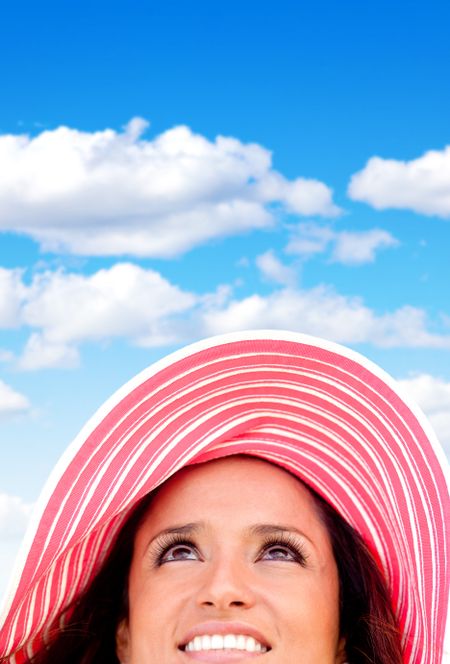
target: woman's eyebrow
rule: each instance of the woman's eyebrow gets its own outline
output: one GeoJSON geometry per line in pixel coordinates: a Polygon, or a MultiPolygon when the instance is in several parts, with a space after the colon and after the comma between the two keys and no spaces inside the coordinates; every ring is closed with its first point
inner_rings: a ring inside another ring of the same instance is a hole
{"type": "Polygon", "coordinates": [[[176,525],[169,527],[157,532],[149,541],[144,549],[146,550],[150,547],[153,542],[159,538],[172,534],[183,535],[187,537],[192,536],[197,533],[204,528],[204,524],[201,522],[193,522],[191,523],[176,525]]]}
{"type": "Polygon", "coordinates": [[[293,533],[309,541],[314,546],[314,542],[304,532],[293,526],[278,524],[269,524],[262,523],[258,524],[255,524],[249,527],[248,531],[250,535],[263,537],[293,533]]]}
{"type": "MultiPolygon", "coordinates": [[[[271,536],[281,536],[285,534],[293,533],[307,540],[313,546],[315,546],[314,542],[305,533],[294,526],[279,524],[258,523],[250,526],[246,530],[250,536],[266,537],[271,536]]],[[[204,522],[191,522],[191,523],[176,525],[169,527],[157,532],[149,541],[144,549],[147,551],[154,541],[161,537],[174,534],[189,537],[193,536],[205,529],[206,525],[204,522]]]]}

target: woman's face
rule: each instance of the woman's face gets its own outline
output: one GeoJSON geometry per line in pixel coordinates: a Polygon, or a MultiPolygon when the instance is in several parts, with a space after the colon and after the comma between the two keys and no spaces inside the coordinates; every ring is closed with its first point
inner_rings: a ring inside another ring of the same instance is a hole
{"type": "Polygon", "coordinates": [[[117,654],[123,664],[194,664],[200,662],[227,664],[338,664],[344,661],[344,645],[339,636],[339,581],[328,533],[319,515],[313,497],[302,484],[282,469],[263,461],[231,457],[182,470],[159,490],[136,536],[129,580],[129,617],[117,630],[117,654]]]}

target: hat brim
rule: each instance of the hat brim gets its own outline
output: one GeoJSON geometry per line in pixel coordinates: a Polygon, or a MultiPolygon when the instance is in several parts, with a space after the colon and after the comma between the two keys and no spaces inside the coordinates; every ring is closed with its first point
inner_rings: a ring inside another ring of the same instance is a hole
{"type": "Polygon", "coordinates": [[[10,662],[20,663],[40,646],[45,629],[90,582],[107,554],[121,524],[138,500],[184,466],[234,454],[252,454],[289,469],[323,496],[363,536],[384,571],[403,633],[407,664],[441,664],[448,599],[450,506],[444,456],[426,419],[382,370],[353,351],[312,337],[279,331],[258,331],[216,337],[178,351],[139,374],[101,407],[62,457],[43,492],[19,558],[7,601],[0,645],[0,656],[10,656],[10,662]]]}

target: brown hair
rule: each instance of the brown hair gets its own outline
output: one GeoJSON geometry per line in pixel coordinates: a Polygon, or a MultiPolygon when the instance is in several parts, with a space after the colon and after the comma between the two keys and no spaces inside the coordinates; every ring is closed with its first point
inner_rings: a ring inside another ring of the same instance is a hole
{"type": "Polygon", "coordinates": [[[340,586],[340,630],[345,639],[346,658],[349,664],[402,664],[403,660],[400,631],[392,605],[388,588],[384,578],[368,547],[358,532],[351,526],[322,498],[310,489],[312,493],[329,533],[338,570],[340,586]]]}
{"type": "MultiPolygon", "coordinates": [[[[368,548],[359,534],[324,500],[311,490],[322,518],[328,529],[338,570],[340,583],[340,631],[345,640],[346,661],[350,664],[403,664],[400,632],[392,607],[388,589],[382,574],[368,548]]],[[[116,630],[119,623],[128,616],[128,574],[132,559],[135,534],[147,511],[154,494],[148,494],[137,506],[120,532],[112,550],[99,572],[85,592],[72,605],[67,608],[48,635],[48,645],[30,660],[30,664],[53,664],[60,662],[67,664],[119,664],[116,652],[116,630]],[[61,629],[61,617],[65,625],[61,629]]]]}

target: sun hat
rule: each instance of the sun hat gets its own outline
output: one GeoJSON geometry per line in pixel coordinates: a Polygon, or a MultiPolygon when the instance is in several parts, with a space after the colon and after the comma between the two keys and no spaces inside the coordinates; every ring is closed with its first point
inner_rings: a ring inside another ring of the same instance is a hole
{"type": "Polygon", "coordinates": [[[130,381],[100,408],[60,459],[42,493],[16,565],[0,625],[0,660],[21,664],[42,645],[46,630],[63,610],[88,585],[110,551],[115,535],[138,500],[186,465],[244,452],[267,460],[293,472],[330,502],[363,536],[385,574],[402,629],[406,664],[441,664],[448,600],[450,546],[448,477],[445,457],[427,420],[386,373],[359,354],[331,342],[295,333],[276,331],[253,331],[215,337],[189,346],[157,362],[130,381]]]}

